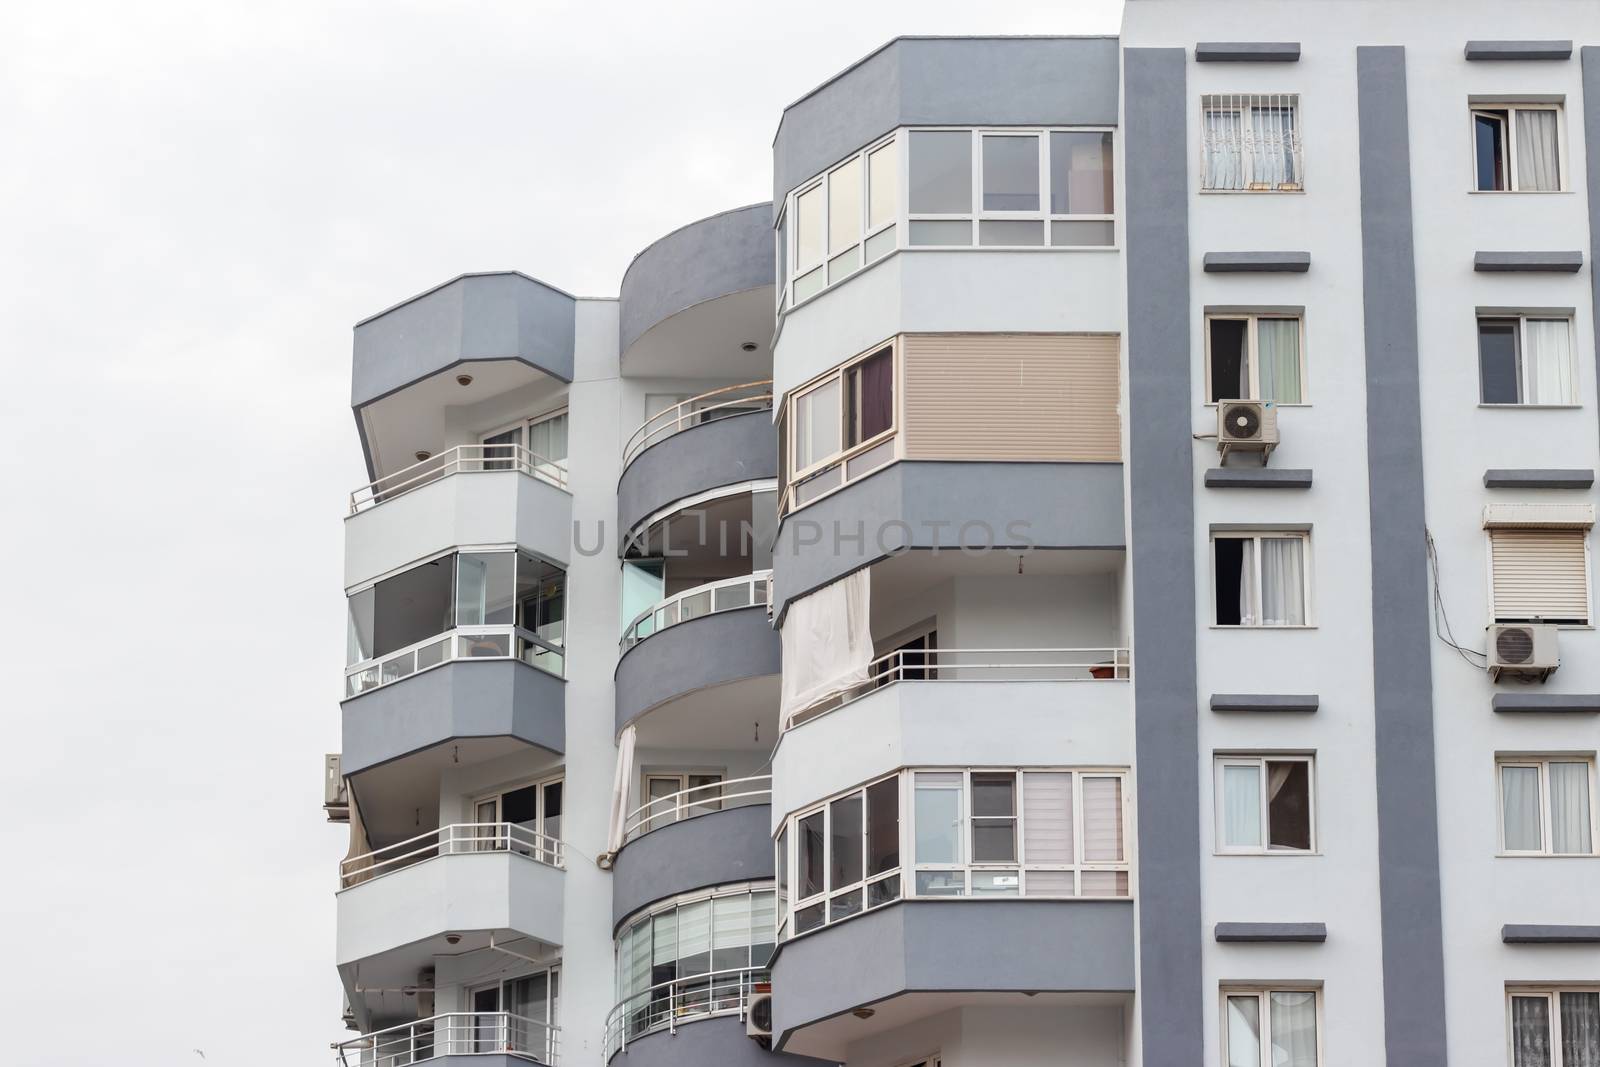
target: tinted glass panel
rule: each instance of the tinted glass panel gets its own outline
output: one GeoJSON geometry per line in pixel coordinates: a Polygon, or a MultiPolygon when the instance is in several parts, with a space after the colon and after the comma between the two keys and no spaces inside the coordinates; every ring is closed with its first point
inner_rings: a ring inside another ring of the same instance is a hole
{"type": "Polygon", "coordinates": [[[1479,319],[1478,332],[1482,396],[1483,403],[1516,403],[1520,402],[1518,324],[1516,319],[1479,319]]]}
{"type": "Polygon", "coordinates": [[[987,211],[1039,211],[1039,140],[1037,136],[989,135],[983,137],[983,208],[987,211]]]}
{"type": "Polygon", "coordinates": [[[866,790],[868,818],[867,859],[867,876],[884,873],[900,865],[898,852],[899,838],[898,814],[899,783],[897,777],[878,782],[866,790]]]}
{"type": "Polygon", "coordinates": [[[1309,782],[1309,764],[1301,761],[1267,761],[1270,847],[1309,851],[1311,845],[1311,820],[1309,782]]]}
{"type": "Polygon", "coordinates": [[[1113,173],[1112,136],[1110,132],[1051,132],[1050,137],[1050,211],[1055,214],[1110,214],[1113,210],[1113,173]]]}
{"type": "Polygon", "coordinates": [[[1210,371],[1210,393],[1207,399],[1212,402],[1229,399],[1245,399],[1251,396],[1246,356],[1247,346],[1247,322],[1242,319],[1210,319],[1208,323],[1210,371]]]}
{"type": "Polygon", "coordinates": [[[909,208],[912,213],[953,214],[970,212],[972,208],[971,135],[964,131],[914,131],[909,134],[909,208]]]}
{"type": "Polygon", "coordinates": [[[858,793],[833,802],[830,806],[830,887],[841,887],[861,881],[863,869],[863,795],[858,793]]]}

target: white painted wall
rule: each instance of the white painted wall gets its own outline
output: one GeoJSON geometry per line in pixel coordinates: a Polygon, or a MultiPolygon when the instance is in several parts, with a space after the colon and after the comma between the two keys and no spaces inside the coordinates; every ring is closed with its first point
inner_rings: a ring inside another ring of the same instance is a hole
{"type": "Polygon", "coordinates": [[[944,1067],[1122,1067],[1126,1062],[1124,1008],[1119,1005],[1065,1007],[1055,1004],[1022,1007],[979,1006],[950,1009],[849,1045],[847,1059],[848,1067],[894,1067],[938,1052],[944,1067]]]}

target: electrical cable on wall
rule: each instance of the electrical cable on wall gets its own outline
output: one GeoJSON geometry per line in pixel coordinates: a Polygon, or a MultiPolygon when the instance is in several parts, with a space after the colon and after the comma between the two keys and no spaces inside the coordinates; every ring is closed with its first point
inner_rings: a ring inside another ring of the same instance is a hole
{"type": "Polygon", "coordinates": [[[1489,654],[1461,646],[1455,639],[1449,623],[1443,600],[1436,546],[1430,531],[1425,529],[1426,545],[1433,585],[1433,609],[1435,633],[1439,639],[1458,653],[1464,661],[1476,669],[1487,668],[1489,654]],[[1470,657],[1480,657],[1484,663],[1479,663],[1470,657]]]}

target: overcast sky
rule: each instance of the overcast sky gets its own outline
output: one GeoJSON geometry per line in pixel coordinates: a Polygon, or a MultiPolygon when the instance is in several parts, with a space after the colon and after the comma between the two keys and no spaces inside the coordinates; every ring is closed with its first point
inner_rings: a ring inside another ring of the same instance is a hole
{"type": "Polygon", "coordinates": [[[365,479],[348,404],[351,327],[356,320],[463,271],[516,268],[579,295],[612,296],[633,253],[687,220],[770,197],[770,143],[782,107],[895,34],[1115,33],[1118,0],[743,3],[291,2],[13,0],[0,6],[0,546],[8,570],[0,586],[0,915],[5,921],[3,1061],[26,1066],[56,1064],[200,1065],[272,1065],[332,1062],[327,1043],[341,1038],[332,895],[346,834],[321,822],[321,754],[337,749],[343,636],[341,516],[347,492],[365,479]]]}

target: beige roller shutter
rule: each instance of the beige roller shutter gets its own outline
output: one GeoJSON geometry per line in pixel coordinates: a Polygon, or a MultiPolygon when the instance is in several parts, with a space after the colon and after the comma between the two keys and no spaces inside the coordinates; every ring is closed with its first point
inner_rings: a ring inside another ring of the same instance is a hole
{"type": "Polygon", "coordinates": [[[1112,462],[1120,460],[1119,379],[1119,337],[1102,335],[941,334],[904,336],[904,456],[909,459],[1112,462]]]}
{"type": "Polygon", "coordinates": [[[1585,529],[1557,528],[1494,528],[1490,530],[1494,615],[1498,621],[1522,621],[1532,619],[1588,621],[1590,614],[1585,529]]]}

